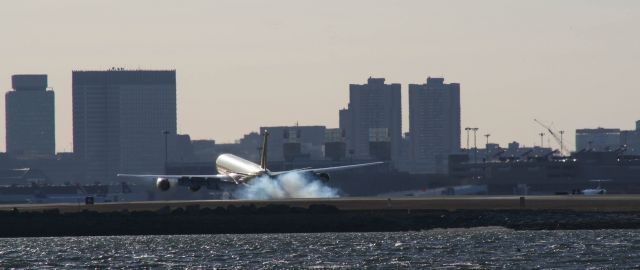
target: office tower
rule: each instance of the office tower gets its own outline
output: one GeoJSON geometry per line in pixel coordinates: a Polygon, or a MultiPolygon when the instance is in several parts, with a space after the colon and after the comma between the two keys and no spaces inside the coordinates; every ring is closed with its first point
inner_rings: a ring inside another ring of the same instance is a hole
{"type": "Polygon", "coordinates": [[[165,169],[166,141],[176,135],[176,74],[174,70],[163,70],[159,71],[114,69],[105,71],[73,71],[73,115],[74,151],[85,163],[87,180],[92,182],[97,181],[114,181],[117,173],[163,173],[165,169]]]}
{"type": "Polygon", "coordinates": [[[426,84],[409,84],[409,111],[412,157],[414,161],[413,172],[442,173],[447,173],[448,156],[459,151],[461,131],[460,125],[460,85],[456,83],[445,84],[443,78],[428,78],[426,84]]]}
{"type": "Polygon", "coordinates": [[[369,77],[367,84],[362,85],[354,84],[350,84],[350,98],[347,111],[340,111],[341,121],[341,128],[345,129],[347,140],[347,151],[351,157],[363,159],[385,159],[389,157],[393,159],[399,157],[401,141],[401,84],[385,84],[385,78],[373,78],[369,77]],[[345,116],[348,120],[343,122],[345,116]],[[390,153],[383,153],[386,151],[390,153]]]}
{"type": "Polygon", "coordinates": [[[12,75],[12,86],[13,90],[6,93],[5,99],[6,119],[6,151],[11,155],[24,158],[51,156],[55,155],[55,125],[54,102],[54,92],[47,89],[47,75],[12,75]]]}

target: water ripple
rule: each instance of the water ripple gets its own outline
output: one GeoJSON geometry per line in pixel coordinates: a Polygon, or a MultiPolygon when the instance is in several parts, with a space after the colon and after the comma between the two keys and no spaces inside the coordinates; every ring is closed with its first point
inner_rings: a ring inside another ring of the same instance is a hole
{"type": "Polygon", "coordinates": [[[158,268],[183,268],[266,269],[301,268],[315,269],[392,268],[477,269],[522,268],[615,269],[640,267],[640,231],[627,230],[575,231],[515,231],[494,227],[486,228],[434,230],[419,232],[371,233],[270,234],[224,235],[134,236],[23,238],[0,239],[0,268],[158,268]]]}

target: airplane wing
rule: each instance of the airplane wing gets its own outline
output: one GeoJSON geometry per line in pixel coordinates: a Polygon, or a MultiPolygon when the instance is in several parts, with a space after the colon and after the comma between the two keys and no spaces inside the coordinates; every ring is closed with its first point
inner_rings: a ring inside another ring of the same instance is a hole
{"type": "Polygon", "coordinates": [[[318,168],[313,169],[313,168],[298,169],[286,171],[276,172],[270,172],[269,174],[273,176],[275,176],[291,172],[305,173],[306,172],[313,172],[317,173],[334,171],[345,170],[363,167],[383,164],[384,162],[373,162],[369,163],[366,163],[350,165],[332,167],[318,168]]]}
{"type": "Polygon", "coordinates": [[[159,178],[176,179],[216,179],[221,181],[230,182],[234,182],[232,178],[228,176],[223,174],[209,175],[148,175],[128,174],[117,174],[118,177],[125,177],[140,178],[155,179],[159,178]]]}

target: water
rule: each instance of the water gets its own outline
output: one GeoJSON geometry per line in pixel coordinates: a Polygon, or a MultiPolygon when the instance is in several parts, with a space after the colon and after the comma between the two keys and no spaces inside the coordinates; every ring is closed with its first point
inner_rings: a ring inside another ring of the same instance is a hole
{"type": "Polygon", "coordinates": [[[472,229],[454,229],[401,233],[336,233],[302,234],[219,235],[76,237],[26,238],[0,239],[0,268],[95,268],[100,267],[157,268],[190,268],[197,267],[233,269],[332,268],[414,268],[465,269],[526,268],[611,269],[640,268],[640,231],[627,230],[575,231],[514,231],[501,228],[476,228],[472,229]]]}

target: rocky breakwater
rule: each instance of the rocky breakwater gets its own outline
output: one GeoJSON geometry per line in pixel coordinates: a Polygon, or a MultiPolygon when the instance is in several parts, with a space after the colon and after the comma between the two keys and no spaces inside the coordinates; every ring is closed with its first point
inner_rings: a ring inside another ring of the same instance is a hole
{"type": "Polygon", "coordinates": [[[523,209],[517,210],[417,210],[402,209],[382,210],[341,210],[331,205],[312,205],[304,208],[285,205],[272,204],[261,207],[251,205],[204,208],[194,205],[172,209],[167,207],[154,211],[127,211],[99,212],[87,210],[76,212],[61,212],[56,209],[37,211],[21,211],[17,209],[9,211],[0,211],[0,237],[80,236],[91,235],[137,235],[160,234],[209,234],[232,233],[288,233],[335,232],[404,231],[413,231],[440,228],[461,228],[491,226],[499,226],[519,230],[590,229],[640,229],[640,212],[598,212],[588,211],[523,209]]]}

